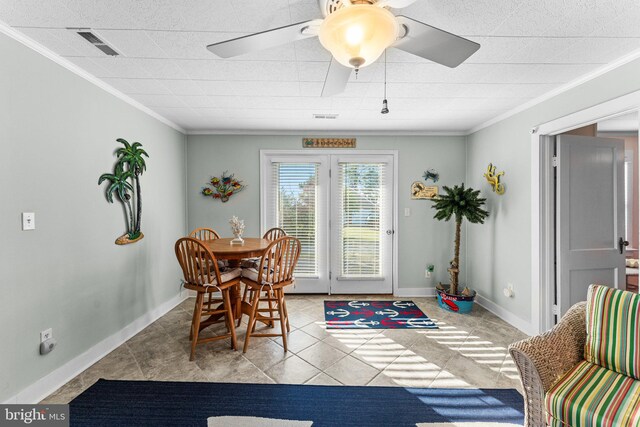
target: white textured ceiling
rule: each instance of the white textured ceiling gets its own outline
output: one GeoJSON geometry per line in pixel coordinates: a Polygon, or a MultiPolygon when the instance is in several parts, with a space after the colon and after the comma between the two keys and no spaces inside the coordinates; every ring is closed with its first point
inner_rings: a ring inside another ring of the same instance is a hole
{"type": "Polygon", "coordinates": [[[391,114],[380,115],[384,70],[380,62],[363,69],[356,81],[354,77],[343,94],[326,99],[320,96],[330,57],[315,38],[232,59],[220,60],[205,49],[206,44],[322,16],[314,0],[0,0],[0,20],[31,38],[189,131],[241,131],[337,130],[346,131],[465,131],[640,48],[640,1],[631,0],[418,0],[412,6],[397,12],[481,43],[481,49],[462,65],[454,70],[391,48],[388,54],[388,97],[391,114]],[[107,57],[67,27],[88,27],[122,54],[118,57],[107,57]],[[338,120],[313,120],[313,113],[339,113],[338,120]]]}

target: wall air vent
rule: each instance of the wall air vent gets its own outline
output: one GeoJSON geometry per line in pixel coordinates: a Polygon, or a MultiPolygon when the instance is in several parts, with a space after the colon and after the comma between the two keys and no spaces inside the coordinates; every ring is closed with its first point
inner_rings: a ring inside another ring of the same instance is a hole
{"type": "Polygon", "coordinates": [[[108,45],[97,36],[88,29],[84,28],[67,28],[70,30],[75,32],[105,54],[111,56],[117,56],[120,54],[112,48],[112,47],[108,45]]]}
{"type": "Polygon", "coordinates": [[[330,120],[337,119],[339,115],[340,114],[313,114],[313,118],[316,119],[326,119],[330,120]]]}

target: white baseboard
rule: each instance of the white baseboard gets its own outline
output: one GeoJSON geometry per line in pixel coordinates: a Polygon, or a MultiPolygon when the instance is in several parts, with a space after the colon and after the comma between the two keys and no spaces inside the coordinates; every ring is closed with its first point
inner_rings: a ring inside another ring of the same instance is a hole
{"type": "Polygon", "coordinates": [[[515,315],[509,311],[499,306],[495,303],[479,294],[475,298],[476,303],[511,325],[528,335],[535,335],[537,332],[531,323],[515,315]]]}
{"type": "Polygon", "coordinates": [[[436,295],[434,287],[418,287],[416,288],[398,288],[394,295],[398,297],[435,297],[436,295]]]}
{"type": "Polygon", "coordinates": [[[103,340],[47,375],[33,383],[3,403],[5,404],[34,404],[39,402],[125,342],[171,310],[189,296],[184,290],[173,298],[141,316],[119,331],[103,340]]]}

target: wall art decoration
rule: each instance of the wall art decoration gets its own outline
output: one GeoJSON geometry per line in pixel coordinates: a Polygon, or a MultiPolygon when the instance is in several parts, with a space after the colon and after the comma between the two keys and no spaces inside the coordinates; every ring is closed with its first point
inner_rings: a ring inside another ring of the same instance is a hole
{"type": "Polygon", "coordinates": [[[99,178],[98,185],[105,181],[109,182],[105,195],[109,203],[114,203],[114,193],[124,206],[127,232],[116,239],[115,244],[120,245],[125,245],[141,240],[144,236],[141,230],[142,205],[140,177],[146,169],[145,157],[149,157],[139,141],[131,144],[124,139],[120,138],[116,140],[124,146],[115,150],[117,158],[113,173],[102,174],[99,178]]]}
{"type": "Polygon", "coordinates": [[[303,138],[302,142],[303,148],[356,148],[356,138],[303,138]]]}
{"type": "Polygon", "coordinates": [[[482,175],[486,178],[487,182],[491,185],[492,189],[496,194],[501,195],[505,193],[505,188],[504,184],[500,182],[500,177],[505,175],[505,172],[503,171],[496,173],[496,166],[489,162],[486,172],[482,175]]]}
{"type": "Polygon", "coordinates": [[[432,180],[435,184],[439,179],[439,173],[437,170],[433,169],[428,169],[428,170],[424,172],[423,176],[424,180],[428,182],[430,180],[432,180]]]}
{"type": "Polygon", "coordinates": [[[411,189],[411,199],[435,199],[438,195],[438,186],[425,186],[421,181],[417,181],[412,184],[411,189]]]}
{"type": "Polygon", "coordinates": [[[230,174],[226,171],[224,171],[221,177],[212,177],[207,185],[201,191],[202,194],[207,197],[211,197],[214,199],[218,199],[223,202],[227,202],[231,196],[241,191],[246,187],[241,180],[235,179],[234,174],[230,174]]]}

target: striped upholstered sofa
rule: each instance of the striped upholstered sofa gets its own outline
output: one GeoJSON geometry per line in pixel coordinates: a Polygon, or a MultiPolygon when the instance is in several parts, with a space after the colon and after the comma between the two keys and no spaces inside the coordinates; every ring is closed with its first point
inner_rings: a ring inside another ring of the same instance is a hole
{"type": "Polygon", "coordinates": [[[590,285],[587,301],[573,306],[553,329],[541,335],[529,338],[511,345],[509,350],[520,372],[525,398],[526,425],[532,427],[548,426],[559,427],[596,427],[640,426],[640,326],[640,295],[599,285],[590,285]]]}

